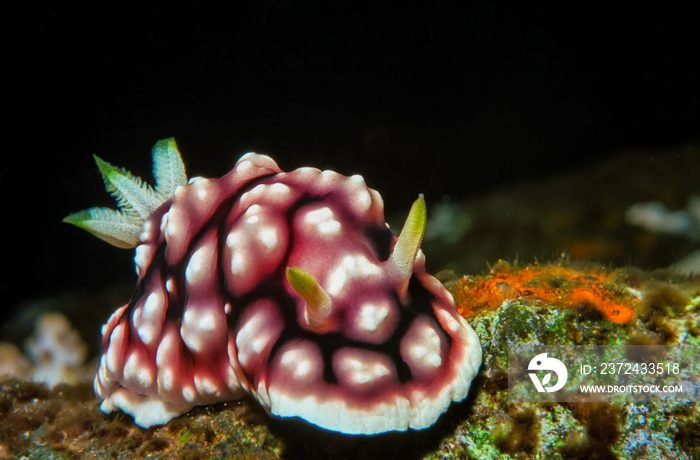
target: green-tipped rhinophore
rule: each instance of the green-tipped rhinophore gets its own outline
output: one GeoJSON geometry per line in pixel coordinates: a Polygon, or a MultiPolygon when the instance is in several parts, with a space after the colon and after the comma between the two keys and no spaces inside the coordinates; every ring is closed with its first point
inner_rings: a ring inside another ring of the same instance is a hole
{"type": "Polygon", "coordinates": [[[419,249],[424,235],[427,217],[426,205],[422,194],[420,194],[418,199],[414,202],[396,243],[392,255],[393,261],[401,273],[410,276],[419,249]]]}
{"type": "Polygon", "coordinates": [[[297,267],[287,267],[286,272],[286,276],[289,283],[293,290],[305,300],[306,306],[305,318],[308,324],[313,327],[320,327],[326,324],[326,322],[331,312],[331,299],[318,283],[314,276],[304,270],[297,267]]]}

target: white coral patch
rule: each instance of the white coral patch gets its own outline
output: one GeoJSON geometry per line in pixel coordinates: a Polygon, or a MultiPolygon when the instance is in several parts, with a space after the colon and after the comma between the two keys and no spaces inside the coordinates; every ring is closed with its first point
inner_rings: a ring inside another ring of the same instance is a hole
{"type": "Polygon", "coordinates": [[[304,218],[304,223],[315,227],[317,232],[321,234],[331,235],[338,234],[341,230],[341,226],[340,222],[336,220],[333,211],[327,206],[307,212],[304,218]]]}
{"type": "Polygon", "coordinates": [[[365,279],[372,278],[381,275],[381,269],[376,265],[371,262],[363,255],[347,255],[341,259],[340,263],[333,268],[329,277],[327,292],[332,296],[339,295],[348,281],[358,277],[365,279]]]}

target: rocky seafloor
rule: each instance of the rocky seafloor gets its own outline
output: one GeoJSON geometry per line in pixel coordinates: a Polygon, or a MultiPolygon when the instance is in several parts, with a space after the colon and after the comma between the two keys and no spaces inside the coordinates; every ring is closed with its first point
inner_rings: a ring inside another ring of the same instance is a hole
{"type": "MultiPolygon", "coordinates": [[[[700,359],[700,278],[669,269],[657,270],[622,267],[626,251],[638,252],[632,259],[639,266],[654,267],[653,254],[664,254],[656,267],[681,259],[695,243],[691,237],[667,235],[625,224],[624,212],[637,199],[624,188],[626,199],[593,203],[582,198],[566,209],[559,206],[565,193],[549,190],[557,205],[534,207],[531,212],[539,221],[517,228],[523,194],[514,189],[511,195],[498,194],[475,200],[459,208],[469,210],[469,218],[444,217],[459,235],[442,233],[426,241],[428,258],[443,247],[466,248],[469,239],[486,243],[483,257],[494,264],[488,269],[470,270],[476,249],[453,252],[452,262],[438,262],[438,266],[452,266],[455,271],[438,273],[455,297],[458,308],[477,333],[483,347],[483,364],[467,399],[449,409],[434,426],[424,431],[370,436],[348,436],[324,431],[299,421],[273,420],[251,399],[199,407],[161,427],[142,429],[125,413],[102,414],[90,383],[79,370],[70,370],[74,383],[45,384],[32,382],[31,366],[39,367],[40,352],[31,364],[16,357],[18,379],[6,375],[0,384],[0,458],[59,459],[181,458],[185,459],[236,458],[343,458],[606,459],[700,459],[700,411],[697,394],[676,400],[657,398],[645,401],[599,402],[524,402],[509,396],[508,350],[527,345],[666,345],[692,351],[685,365],[700,368],[693,358],[700,359]],[[549,263],[514,261],[529,239],[544,238],[550,232],[551,252],[561,249],[569,255],[548,257],[549,263]],[[513,248],[504,243],[502,256],[512,262],[497,262],[492,253],[494,235],[477,230],[492,228],[500,215],[511,215],[513,248]],[[594,226],[586,218],[599,212],[600,226],[594,226]],[[499,210],[478,211],[495,200],[499,210]],[[587,231],[577,224],[586,221],[587,231]]],[[[616,168],[608,165],[568,179],[568,183],[606,184],[601,178],[616,168]]],[[[667,207],[680,203],[683,187],[671,198],[666,190],[667,207]]],[[[546,185],[525,185],[532,193],[546,196],[546,185]]],[[[57,309],[72,298],[47,303],[57,309]]],[[[696,159],[697,149],[685,153],[696,159]]],[[[610,197],[602,185],[598,193],[610,197]]],[[[90,360],[82,369],[89,374],[90,360]]],[[[105,309],[120,302],[110,300],[105,309]]],[[[644,200],[655,196],[649,191],[644,200]]]]}
{"type": "Polygon", "coordinates": [[[0,456],[8,458],[343,458],[494,458],[608,459],[625,458],[651,459],[668,458],[691,459],[700,458],[700,409],[692,396],[679,402],[659,400],[622,403],[590,402],[523,403],[508,397],[508,350],[527,343],[587,345],[660,344],[700,350],[700,281],[632,270],[603,271],[595,266],[572,267],[563,262],[552,265],[515,267],[510,264],[498,264],[489,274],[478,277],[453,278],[447,281],[459,304],[466,302],[477,311],[464,312],[482,342],[484,357],[481,371],[466,402],[454,405],[433,428],[421,432],[395,433],[371,437],[346,436],[321,430],[302,422],[270,420],[254,401],[244,400],[197,408],[162,427],[143,429],[133,424],[131,417],[120,413],[106,415],[100,412],[90,383],[58,384],[51,390],[44,384],[9,379],[0,386],[0,456]],[[634,314],[618,322],[605,318],[608,306],[630,307],[634,314]],[[501,304],[493,306],[476,299],[472,293],[495,288],[501,304]],[[581,287],[596,294],[581,301],[566,303],[581,287]],[[523,281],[522,272],[537,272],[537,276],[523,281]],[[547,295],[564,301],[548,301],[547,295]]]}

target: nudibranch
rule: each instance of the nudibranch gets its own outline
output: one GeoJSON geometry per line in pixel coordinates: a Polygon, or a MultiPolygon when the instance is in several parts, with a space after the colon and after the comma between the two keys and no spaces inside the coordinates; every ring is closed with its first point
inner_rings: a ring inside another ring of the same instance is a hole
{"type": "Polygon", "coordinates": [[[160,140],[153,149],[155,189],[126,171],[94,157],[108,189],[119,201],[120,210],[94,208],[68,216],[66,220],[117,246],[136,249],[134,257],[138,281],[130,302],[115,311],[102,329],[102,354],[94,386],[105,413],[118,409],[131,415],[142,428],[162,424],[194,407],[252,395],[273,417],[298,417],[324,429],[351,434],[370,434],[430,427],[453,402],[464,400],[481,363],[481,346],[475,332],[457,312],[451,295],[425,268],[420,245],[427,220],[423,195],[414,203],[399,237],[393,236],[385,222],[382,197],[357,174],[351,177],[307,167],[284,173],[270,157],[248,152],[220,179],[193,178],[189,181],[174,139],[160,140]]]}

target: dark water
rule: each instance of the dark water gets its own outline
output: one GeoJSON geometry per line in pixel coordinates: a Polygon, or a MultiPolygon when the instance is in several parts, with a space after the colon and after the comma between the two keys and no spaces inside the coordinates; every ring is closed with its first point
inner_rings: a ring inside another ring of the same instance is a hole
{"type": "Polygon", "coordinates": [[[5,316],[19,301],[77,287],[91,289],[132,277],[131,254],[108,246],[60,222],[66,214],[95,205],[111,205],[90,155],[94,153],[145,178],[150,177],[150,148],[156,140],[175,135],[191,175],[217,176],[226,172],[243,152],[254,150],[273,155],[285,170],[307,164],[365,176],[369,185],[382,191],[389,213],[405,210],[421,191],[431,201],[472,197],[512,183],[580,169],[621,148],[661,149],[697,140],[697,33],[693,21],[698,6],[643,10],[636,6],[634,22],[627,11],[586,11],[563,5],[501,7],[443,2],[415,8],[395,1],[365,9],[347,6],[332,10],[319,1],[291,6],[280,2],[258,2],[224,12],[198,5],[113,11],[46,5],[16,6],[3,15],[5,89],[4,159],[0,171],[5,218],[1,313],[5,316]]]}

